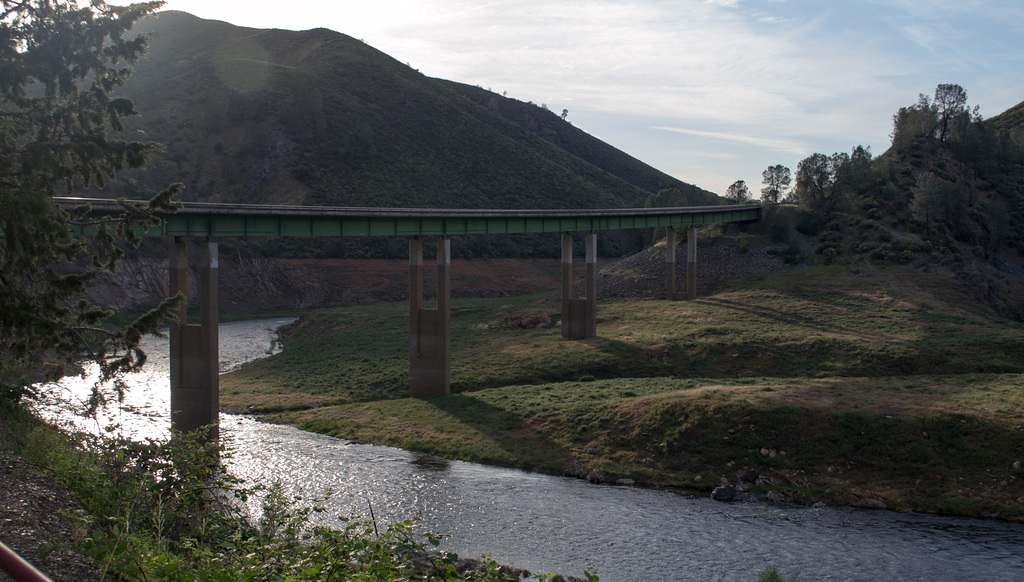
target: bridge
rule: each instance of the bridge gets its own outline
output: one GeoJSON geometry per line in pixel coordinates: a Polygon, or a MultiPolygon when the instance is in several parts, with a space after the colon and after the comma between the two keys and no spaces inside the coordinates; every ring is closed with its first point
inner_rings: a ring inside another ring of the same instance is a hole
{"type": "MultiPolygon", "coordinates": [[[[173,238],[170,253],[170,293],[187,295],[187,247],[189,239],[198,239],[202,247],[200,270],[200,324],[187,324],[185,303],[181,308],[177,322],[170,325],[170,367],[172,427],[185,432],[216,423],[219,414],[218,249],[215,238],[275,237],[397,236],[409,238],[410,278],[410,396],[423,398],[450,394],[450,322],[451,270],[450,236],[529,233],[561,233],[561,333],[565,339],[583,339],[596,336],[597,301],[596,288],[597,231],[667,227],[666,299],[676,300],[676,232],[670,227],[758,221],[761,217],[760,205],[739,205],[630,209],[526,210],[398,209],[203,203],[188,202],[177,213],[159,214],[160,225],[140,235],[173,238]],[[423,305],[423,237],[437,238],[437,308],[427,310],[423,305]],[[582,298],[572,297],[573,232],[585,232],[585,290],[582,298]]],[[[99,217],[120,214],[122,209],[113,199],[54,198],[62,207],[90,203],[92,215],[99,217]]],[[[687,300],[696,297],[696,229],[689,229],[687,248],[687,300]]],[[[210,438],[219,436],[215,427],[210,438]]]]}

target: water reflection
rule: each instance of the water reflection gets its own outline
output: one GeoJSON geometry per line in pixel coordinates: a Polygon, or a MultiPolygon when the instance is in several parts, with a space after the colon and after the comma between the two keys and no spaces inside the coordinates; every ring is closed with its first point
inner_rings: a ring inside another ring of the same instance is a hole
{"type": "MultiPolygon", "coordinates": [[[[289,489],[310,499],[333,491],[322,519],[334,526],[338,516],[369,517],[370,504],[382,524],[418,517],[426,530],[452,535],[445,546],[466,556],[487,552],[500,561],[539,572],[555,571],[579,575],[590,563],[596,565],[603,582],[661,580],[754,580],[765,565],[774,564],[785,574],[800,572],[801,580],[1017,580],[1024,569],[1024,525],[875,511],[751,504],[724,504],[705,499],[689,499],[664,491],[593,485],[587,482],[445,460],[386,447],[359,444],[241,417],[221,414],[221,433],[234,452],[225,462],[236,476],[261,484],[279,480],[289,489]]],[[[221,327],[222,369],[271,350],[271,330],[283,320],[226,324],[221,327]]],[[[142,411],[139,422],[149,430],[168,431],[166,363],[132,379],[134,404],[142,411]]],[[[158,347],[148,367],[162,360],[158,347]]],[[[131,424],[137,421],[121,416],[114,420],[131,424]]]]}

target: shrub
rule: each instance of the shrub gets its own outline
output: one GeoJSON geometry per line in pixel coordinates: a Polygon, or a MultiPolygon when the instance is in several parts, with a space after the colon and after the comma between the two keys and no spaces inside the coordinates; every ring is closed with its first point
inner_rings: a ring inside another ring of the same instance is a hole
{"type": "Polygon", "coordinates": [[[759,575],[758,582],[798,582],[799,578],[797,574],[794,574],[787,578],[784,578],[778,571],[774,565],[770,565],[759,575]]]}

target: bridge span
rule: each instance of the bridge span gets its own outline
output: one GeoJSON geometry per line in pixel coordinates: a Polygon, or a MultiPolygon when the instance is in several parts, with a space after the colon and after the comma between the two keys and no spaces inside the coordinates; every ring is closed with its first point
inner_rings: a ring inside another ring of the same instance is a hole
{"type": "MultiPolygon", "coordinates": [[[[629,209],[519,210],[408,209],[232,204],[187,202],[177,213],[159,214],[160,224],[140,235],[173,238],[169,256],[170,292],[187,295],[187,247],[189,239],[198,239],[203,249],[200,267],[200,324],[187,324],[185,304],[170,328],[170,360],[172,427],[185,432],[216,423],[219,415],[218,256],[216,238],[279,237],[398,236],[409,238],[410,278],[410,396],[430,397],[450,394],[450,325],[451,267],[450,236],[529,233],[561,233],[561,333],[566,340],[595,337],[597,305],[596,287],[597,231],[667,227],[666,299],[676,300],[675,278],[676,246],[675,227],[761,220],[760,205],[738,205],[629,209]],[[437,298],[435,310],[423,308],[423,237],[437,238],[437,298]],[[585,296],[572,297],[573,232],[585,232],[586,250],[585,296]]],[[[120,215],[122,208],[116,201],[104,199],[54,198],[62,206],[90,204],[94,217],[120,215]]],[[[696,229],[690,228],[687,245],[687,300],[696,297],[696,229]]]]}

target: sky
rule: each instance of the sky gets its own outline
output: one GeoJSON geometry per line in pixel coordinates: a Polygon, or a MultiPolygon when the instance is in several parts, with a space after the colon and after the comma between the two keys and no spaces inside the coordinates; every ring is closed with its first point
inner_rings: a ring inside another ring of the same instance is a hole
{"type": "Polygon", "coordinates": [[[163,7],[247,27],[301,30],[324,27],[357,38],[427,75],[483,87],[515,99],[543,104],[586,132],[676,178],[721,194],[735,181],[744,180],[754,195],[759,196],[763,170],[778,163],[795,172],[799,161],[816,152],[828,154],[864,145],[877,156],[889,148],[893,114],[942,83],[959,83],[984,117],[992,117],[1024,101],[1024,3],[1019,0],[333,0],[169,0],[163,7]]]}

